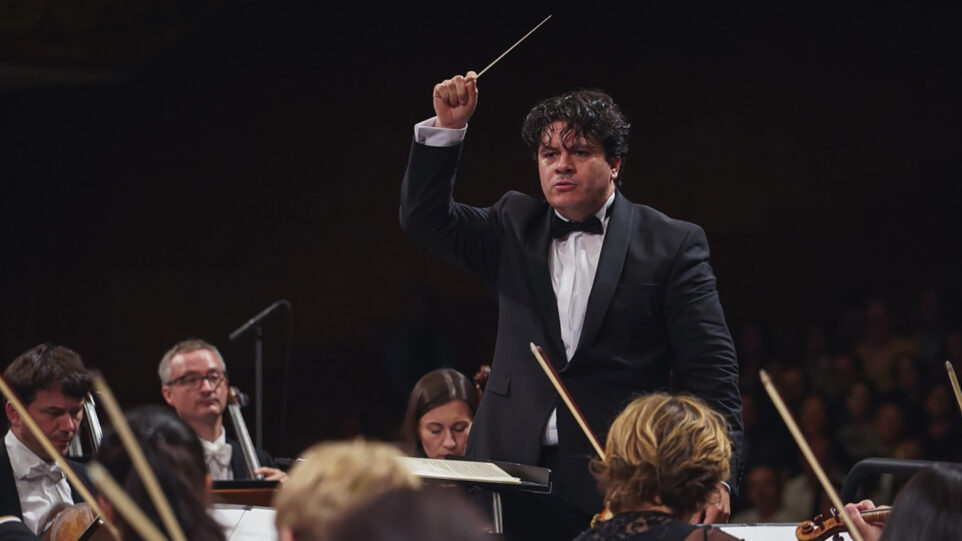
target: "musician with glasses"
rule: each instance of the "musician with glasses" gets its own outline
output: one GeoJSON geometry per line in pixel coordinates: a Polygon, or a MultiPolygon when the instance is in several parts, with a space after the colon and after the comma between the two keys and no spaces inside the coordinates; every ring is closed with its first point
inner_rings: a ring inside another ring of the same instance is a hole
{"type": "MultiPolygon", "coordinates": [[[[222,356],[215,346],[203,340],[192,339],[180,342],[165,353],[158,367],[158,374],[162,384],[161,391],[165,400],[197,434],[204,449],[205,460],[213,480],[243,480],[250,479],[239,442],[226,437],[223,422],[223,413],[227,406],[229,382],[225,363],[222,356]]],[[[261,467],[254,472],[265,476],[266,480],[285,480],[287,475],[275,467],[272,457],[262,449],[255,449],[261,467]]]]}

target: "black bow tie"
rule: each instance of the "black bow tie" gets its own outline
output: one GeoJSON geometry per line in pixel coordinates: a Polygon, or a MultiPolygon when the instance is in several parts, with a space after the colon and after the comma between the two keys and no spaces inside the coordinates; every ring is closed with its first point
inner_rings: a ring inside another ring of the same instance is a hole
{"type": "Polygon", "coordinates": [[[603,229],[602,222],[596,216],[592,216],[582,222],[578,222],[566,221],[562,219],[553,211],[551,215],[550,231],[553,239],[563,238],[572,232],[579,231],[594,234],[603,234],[603,229]]]}

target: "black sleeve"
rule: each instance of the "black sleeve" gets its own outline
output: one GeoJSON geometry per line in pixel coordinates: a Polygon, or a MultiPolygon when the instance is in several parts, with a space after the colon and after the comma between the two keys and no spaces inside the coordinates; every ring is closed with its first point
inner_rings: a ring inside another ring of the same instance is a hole
{"type": "Polygon", "coordinates": [[[743,431],[738,365],[734,347],[716,288],[716,281],[709,262],[709,247],[704,231],[696,226],[688,235],[675,256],[666,293],[665,310],[667,327],[675,360],[679,382],[683,389],[699,397],[724,417],[728,423],[732,449],[731,472],[728,482],[731,488],[733,500],[737,494],[741,473],[741,455],[743,431]]]}
{"type": "Polygon", "coordinates": [[[20,520],[10,520],[0,524],[0,541],[32,541],[42,539],[31,532],[20,520]]]}

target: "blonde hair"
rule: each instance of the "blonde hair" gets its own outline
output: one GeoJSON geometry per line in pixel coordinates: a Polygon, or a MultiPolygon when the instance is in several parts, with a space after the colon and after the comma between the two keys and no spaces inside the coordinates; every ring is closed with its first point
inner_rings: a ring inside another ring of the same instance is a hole
{"type": "Polygon", "coordinates": [[[277,492],[274,502],[276,513],[275,523],[278,530],[288,527],[299,541],[319,541],[325,539],[332,524],[347,511],[379,495],[398,488],[420,488],[420,481],[398,460],[404,455],[396,448],[388,444],[357,439],[352,441],[332,442],[316,444],[303,453],[298,462],[289,472],[289,478],[277,492]]]}
{"type": "Polygon", "coordinates": [[[592,460],[591,469],[604,493],[610,509],[613,513],[633,510],[643,503],[668,506],[678,517],[688,516],[702,508],[719,482],[727,478],[730,466],[731,446],[724,418],[700,400],[691,396],[657,393],[636,398],[618,415],[608,431],[604,461],[592,460]]]}

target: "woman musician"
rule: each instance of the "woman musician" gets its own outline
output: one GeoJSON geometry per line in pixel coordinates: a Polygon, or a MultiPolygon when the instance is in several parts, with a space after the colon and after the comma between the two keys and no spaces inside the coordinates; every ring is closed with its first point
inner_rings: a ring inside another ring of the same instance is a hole
{"type": "Polygon", "coordinates": [[[681,541],[709,540],[716,541],[729,541],[735,538],[709,525],[701,526],[691,524],[689,520],[717,496],[718,485],[729,475],[731,447],[724,418],[696,397],[658,393],[636,398],[614,420],[608,433],[604,459],[592,461],[592,471],[604,493],[608,508],[614,515],[581,534],[575,541],[646,541],[650,540],[681,541]]]}

